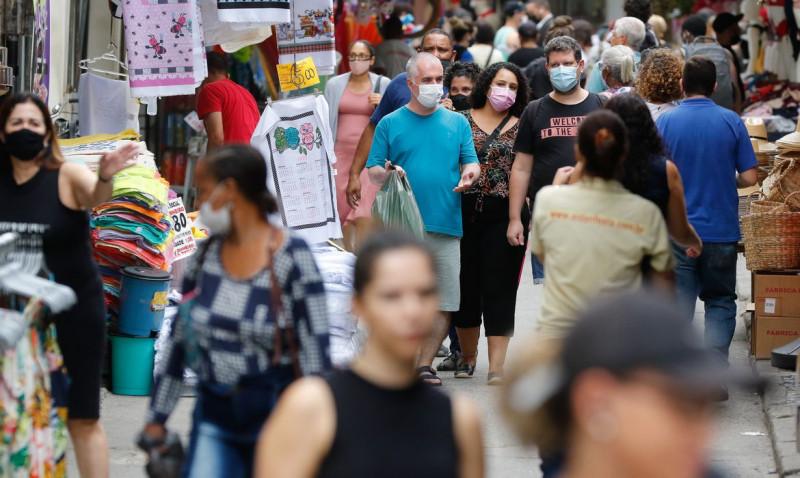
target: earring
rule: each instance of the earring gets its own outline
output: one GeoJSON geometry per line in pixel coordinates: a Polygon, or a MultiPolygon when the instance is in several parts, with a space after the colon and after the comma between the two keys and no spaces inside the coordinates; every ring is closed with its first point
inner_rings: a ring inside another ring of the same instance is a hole
{"type": "Polygon", "coordinates": [[[600,411],[590,416],[587,425],[587,432],[591,438],[599,442],[606,443],[615,438],[618,432],[618,426],[616,418],[609,412],[600,411]]]}

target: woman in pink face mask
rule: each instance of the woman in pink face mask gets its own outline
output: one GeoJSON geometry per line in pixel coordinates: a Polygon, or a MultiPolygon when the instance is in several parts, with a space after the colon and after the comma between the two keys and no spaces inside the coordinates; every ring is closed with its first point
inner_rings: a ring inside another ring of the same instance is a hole
{"type": "Polygon", "coordinates": [[[329,106],[329,118],[335,140],[337,206],[343,228],[345,247],[353,251],[370,230],[371,207],[378,189],[368,179],[364,169],[362,180],[362,196],[357,209],[350,208],[346,199],[346,191],[348,175],[360,136],[367,126],[370,116],[379,103],[382,95],[390,81],[388,78],[371,73],[370,69],[375,62],[375,51],[371,44],[364,40],[358,40],[351,46],[347,60],[350,71],[330,79],[326,84],[325,97],[329,106]]]}
{"type": "MultiPolygon", "coordinates": [[[[488,343],[489,367],[487,380],[490,385],[500,385],[503,379],[503,368],[510,338],[513,334],[516,295],[526,247],[509,246],[505,233],[509,220],[509,177],[514,158],[513,146],[517,135],[519,118],[528,102],[528,87],[524,76],[516,65],[505,62],[492,65],[482,72],[472,92],[472,109],[464,112],[471,127],[475,146],[481,167],[481,175],[475,187],[462,195],[463,235],[461,242],[461,308],[453,317],[462,351],[455,373],[456,378],[470,378],[474,375],[482,317],[488,343]]],[[[527,225],[529,214],[526,206],[522,222],[527,225]]]]}

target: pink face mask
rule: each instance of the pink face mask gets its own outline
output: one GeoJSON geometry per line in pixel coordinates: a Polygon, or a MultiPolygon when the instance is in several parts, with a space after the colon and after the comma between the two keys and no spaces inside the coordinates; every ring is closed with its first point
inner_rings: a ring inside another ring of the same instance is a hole
{"type": "Polygon", "coordinates": [[[369,60],[350,60],[349,65],[351,72],[356,75],[361,75],[365,73],[369,70],[370,64],[369,60]]]}
{"type": "Polygon", "coordinates": [[[488,94],[488,99],[492,107],[498,112],[503,112],[507,110],[515,103],[516,97],[516,92],[507,87],[491,86],[489,96],[488,94]]]}

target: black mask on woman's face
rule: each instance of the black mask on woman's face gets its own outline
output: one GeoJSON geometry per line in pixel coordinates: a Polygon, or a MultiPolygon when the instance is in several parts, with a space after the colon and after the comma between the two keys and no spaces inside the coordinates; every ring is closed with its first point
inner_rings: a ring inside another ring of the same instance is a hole
{"type": "Polygon", "coordinates": [[[460,111],[467,110],[471,109],[471,101],[469,96],[465,95],[457,94],[459,95],[452,95],[450,98],[453,104],[454,111],[460,111]]]}
{"type": "Polygon", "coordinates": [[[35,159],[44,149],[44,136],[28,129],[23,129],[5,135],[4,144],[7,154],[22,161],[27,161],[35,159]]]}

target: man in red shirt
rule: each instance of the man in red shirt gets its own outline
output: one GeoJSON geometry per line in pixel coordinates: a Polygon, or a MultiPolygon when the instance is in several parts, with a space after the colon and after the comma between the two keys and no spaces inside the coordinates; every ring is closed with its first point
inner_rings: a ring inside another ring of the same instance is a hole
{"type": "Polygon", "coordinates": [[[239,143],[249,144],[253,133],[260,119],[260,115],[255,100],[250,92],[238,84],[229,79],[227,59],[224,55],[216,52],[208,52],[207,57],[209,77],[202,83],[197,99],[197,114],[204,122],[208,137],[208,152],[224,144],[239,143]]]}

